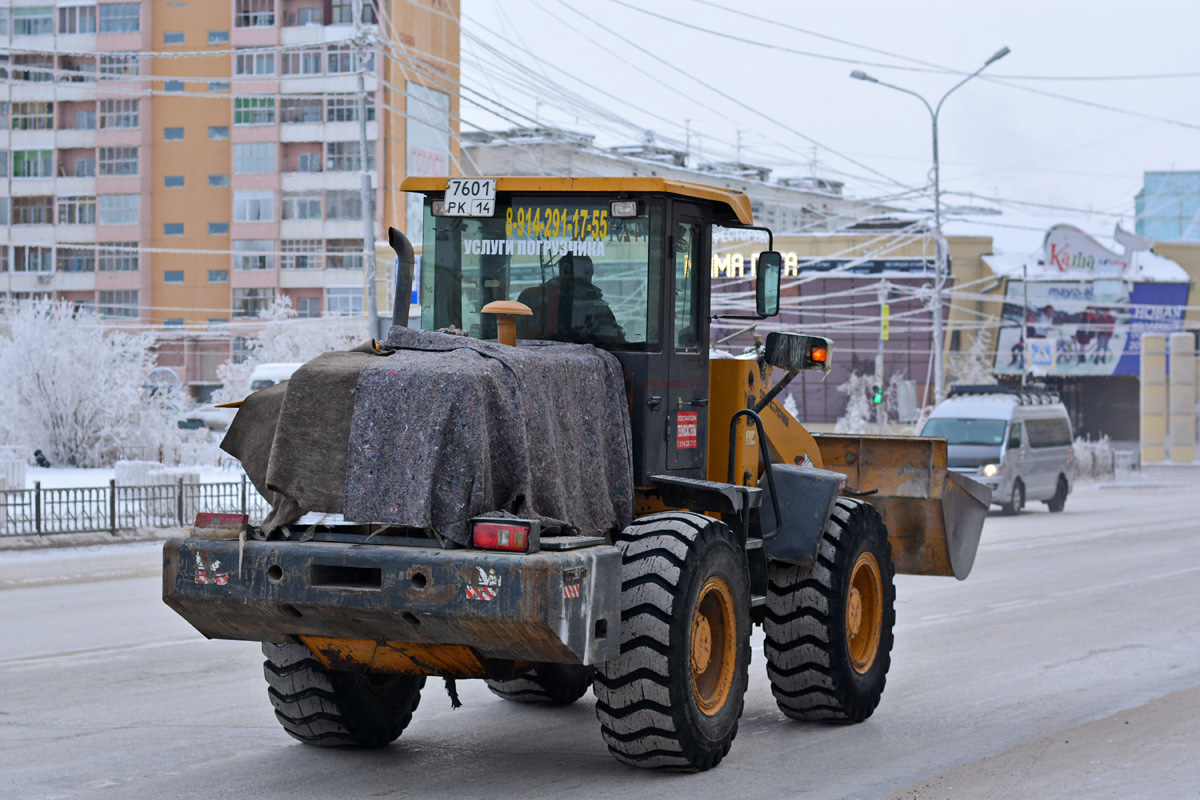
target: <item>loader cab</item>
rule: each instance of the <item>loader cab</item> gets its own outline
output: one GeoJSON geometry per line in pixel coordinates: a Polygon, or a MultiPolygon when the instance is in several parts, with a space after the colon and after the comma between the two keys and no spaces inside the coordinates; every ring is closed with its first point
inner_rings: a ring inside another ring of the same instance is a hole
{"type": "MultiPolygon", "coordinates": [[[[532,316],[518,318],[518,339],[590,344],[611,352],[623,365],[630,401],[635,485],[646,486],[646,475],[662,473],[694,478],[706,477],[709,388],[709,324],[713,226],[751,227],[749,202],[743,194],[658,178],[499,178],[479,197],[460,198],[461,189],[442,178],[409,178],[401,189],[425,193],[421,253],[418,275],[422,329],[460,329],[479,339],[496,339],[496,317],[481,312],[490,301],[516,300],[531,308],[532,316]]],[[[778,272],[773,273],[774,282],[758,279],[760,304],[778,296],[778,272]]]]}

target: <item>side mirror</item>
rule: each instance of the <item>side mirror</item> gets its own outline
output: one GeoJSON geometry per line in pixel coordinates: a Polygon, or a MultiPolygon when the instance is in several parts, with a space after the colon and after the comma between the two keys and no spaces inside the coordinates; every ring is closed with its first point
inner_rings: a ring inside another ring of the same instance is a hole
{"type": "Polygon", "coordinates": [[[827,373],[831,370],[831,356],[834,344],[831,340],[823,337],[779,332],[769,332],[765,344],[765,361],[772,366],[790,370],[819,369],[827,373]]]}
{"type": "Polygon", "coordinates": [[[756,284],[756,304],[759,317],[767,317],[777,315],[779,310],[780,285],[782,270],[782,257],[780,253],[775,251],[763,251],[757,259],[756,284]]]}

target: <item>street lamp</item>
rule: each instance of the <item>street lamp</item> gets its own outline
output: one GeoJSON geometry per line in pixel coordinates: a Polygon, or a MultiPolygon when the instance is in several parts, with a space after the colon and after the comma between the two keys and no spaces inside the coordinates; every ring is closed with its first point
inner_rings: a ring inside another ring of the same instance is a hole
{"type": "Polygon", "coordinates": [[[935,402],[940,402],[944,395],[942,297],[945,274],[946,249],[941,228],[940,197],[940,168],[938,142],[938,117],[943,104],[950,95],[993,63],[1009,54],[1010,50],[1007,46],[997,51],[980,67],[949,89],[942,97],[935,108],[921,95],[911,90],[881,81],[860,70],[855,70],[850,73],[851,78],[884,86],[918,98],[931,114],[932,128],[935,214],[935,273],[934,296],[934,372],[935,402]]]}

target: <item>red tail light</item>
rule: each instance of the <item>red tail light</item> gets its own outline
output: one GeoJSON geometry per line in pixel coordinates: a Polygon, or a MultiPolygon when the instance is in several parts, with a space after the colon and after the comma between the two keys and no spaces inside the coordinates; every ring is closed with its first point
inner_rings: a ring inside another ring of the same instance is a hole
{"type": "Polygon", "coordinates": [[[473,521],[472,538],[473,546],[479,549],[498,550],[514,552],[535,552],[540,549],[540,525],[536,520],[485,518],[478,518],[473,521]]]}

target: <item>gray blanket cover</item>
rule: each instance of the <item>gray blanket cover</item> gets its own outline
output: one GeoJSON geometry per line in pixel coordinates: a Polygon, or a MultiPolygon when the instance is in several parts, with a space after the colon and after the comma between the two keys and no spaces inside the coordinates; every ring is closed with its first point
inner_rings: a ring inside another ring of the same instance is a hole
{"type": "Polygon", "coordinates": [[[470,541],[469,518],[498,511],[541,520],[544,529],[598,536],[627,527],[633,515],[630,421],[622,370],[614,356],[591,346],[524,342],[518,347],[396,326],[378,351],[368,344],[351,351],[327,353],[303,365],[288,382],[247,397],[221,446],[241,461],[255,487],[273,504],[263,527],[265,533],[295,521],[307,511],[344,514],[347,519],[429,529],[462,545],[470,541]]]}

